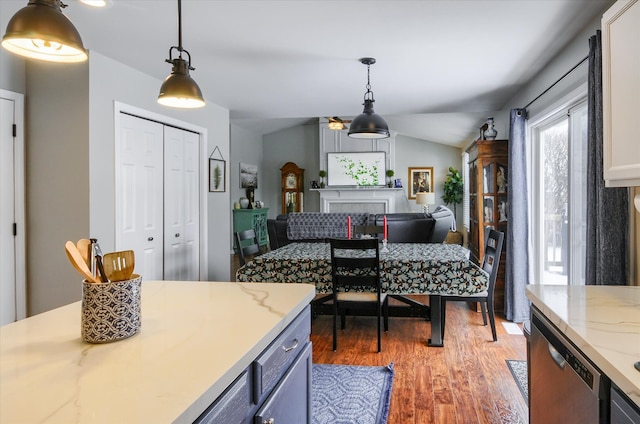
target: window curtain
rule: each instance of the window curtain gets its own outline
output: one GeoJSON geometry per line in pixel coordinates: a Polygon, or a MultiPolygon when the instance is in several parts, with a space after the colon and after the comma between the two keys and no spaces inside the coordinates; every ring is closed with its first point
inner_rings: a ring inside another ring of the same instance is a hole
{"type": "Polygon", "coordinates": [[[526,296],[526,286],[529,282],[528,225],[528,200],[525,126],[526,122],[526,109],[511,109],[510,114],[510,128],[508,158],[508,167],[509,171],[507,216],[509,220],[506,237],[506,255],[508,259],[505,272],[505,314],[508,320],[515,322],[522,322],[529,319],[529,302],[526,296]]]}
{"type": "Polygon", "coordinates": [[[626,285],[628,281],[628,233],[629,219],[628,188],[605,188],[603,176],[603,131],[601,34],[599,30],[589,41],[588,100],[588,146],[587,179],[587,229],[586,252],[586,285],[626,285]]]}

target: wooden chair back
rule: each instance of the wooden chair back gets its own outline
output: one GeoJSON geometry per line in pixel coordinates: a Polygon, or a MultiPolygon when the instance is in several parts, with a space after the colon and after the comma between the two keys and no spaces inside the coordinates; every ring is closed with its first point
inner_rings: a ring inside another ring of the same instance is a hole
{"type": "Polygon", "coordinates": [[[254,229],[250,229],[234,233],[235,235],[236,247],[240,257],[240,264],[241,266],[245,265],[247,257],[254,257],[260,254],[261,252],[257,236],[254,229]]]}

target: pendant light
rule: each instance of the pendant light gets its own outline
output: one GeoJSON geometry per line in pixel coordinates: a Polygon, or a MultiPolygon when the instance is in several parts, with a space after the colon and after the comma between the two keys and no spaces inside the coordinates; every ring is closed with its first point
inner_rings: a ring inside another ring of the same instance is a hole
{"type": "Polygon", "coordinates": [[[69,19],[62,13],[61,8],[68,7],[59,0],[29,0],[28,5],[19,10],[10,20],[1,44],[7,51],[29,58],[54,62],[72,63],[85,61],[88,56],[78,32],[69,19]]]}
{"type": "Polygon", "coordinates": [[[367,79],[366,92],[364,96],[364,108],[363,113],[356,117],[351,123],[348,135],[353,138],[361,138],[378,139],[391,137],[387,124],[382,117],[374,112],[373,105],[375,101],[371,90],[370,79],[370,66],[376,62],[375,58],[363,58],[359,61],[367,66],[367,79]]]}
{"type": "Polygon", "coordinates": [[[166,106],[180,108],[196,108],[205,106],[205,101],[198,85],[189,75],[189,70],[196,70],[191,65],[191,60],[189,52],[182,47],[181,0],[178,0],[178,46],[171,46],[169,53],[169,59],[164,60],[172,65],[172,69],[171,74],[163,81],[157,101],[161,104],[166,106]],[[178,58],[172,58],[172,52],[174,49],[178,51],[178,58]],[[183,59],[182,55],[183,51],[187,56],[187,60],[183,59]]]}

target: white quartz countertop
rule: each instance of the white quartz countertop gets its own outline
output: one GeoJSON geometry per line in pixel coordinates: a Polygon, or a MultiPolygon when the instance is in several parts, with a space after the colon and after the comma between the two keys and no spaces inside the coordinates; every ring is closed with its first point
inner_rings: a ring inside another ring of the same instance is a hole
{"type": "Polygon", "coordinates": [[[634,368],[634,363],[640,360],[640,287],[628,286],[576,286],[530,285],[527,289],[527,295],[534,305],[559,329],[603,372],[640,407],[640,372],[634,368]]]}
{"type": "Polygon", "coordinates": [[[128,339],[106,344],[89,344],[80,340],[81,306],[79,302],[0,327],[0,423],[13,423],[192,423],[252,361],[313,299],[316,288],[308,284],[191,282],[147,281],[142,286],[142,324],[140,333],[128,339]]]}

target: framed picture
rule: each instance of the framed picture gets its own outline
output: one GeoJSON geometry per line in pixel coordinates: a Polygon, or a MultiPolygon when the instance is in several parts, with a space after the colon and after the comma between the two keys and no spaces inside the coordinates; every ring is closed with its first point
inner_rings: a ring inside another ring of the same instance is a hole
{"type": "Polygon", "coordinates": [[[239,163],[240,171],[240,180],[241,188],[245,188],[252,187],[256,190],[258,187],[258,169],[257,165],[255,165],[244,163],[239,163]]]}
{"type": "Polygon", "coordinates": [[[408,180],[409,199],[416,199],[416,193],[421,191],[430,192],[434,192],[433,179],[433,167],[409,167],[408,174],[408,180]]]}
{"type": "Polygon", "coordinates": [[[329,152],[327,156],[328,186],[383,186],[386,184],[385,177],[385,170],[386,156],[385,152],[329,152]]]}
{"type": "Polygon", "coordinates": [[[209,192],[225,192],[226,188],[226,161],[219,159],[215,159],[209,158],[209,192]]]}

